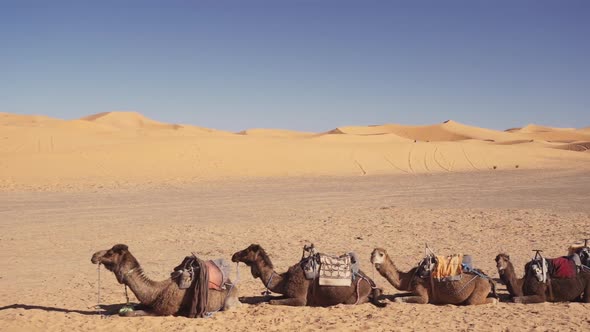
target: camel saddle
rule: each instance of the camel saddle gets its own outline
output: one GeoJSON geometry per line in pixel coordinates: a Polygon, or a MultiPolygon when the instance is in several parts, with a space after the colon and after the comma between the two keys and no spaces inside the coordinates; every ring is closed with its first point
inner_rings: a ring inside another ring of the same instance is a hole
{"type": "Polygon", "coordinates": [[[581,269],[582,266],[580,256],[576,253],[569,256],[564,256],[551,259],[544,258],[538,251],[533,260],[528,264],[531,271],[540,282],[546,282],[550,279],[564,279],[575,278],[577,274],[581,269]]]}
{"type": "Polygon", "coordinates": [[[578,270],[590,271],[590,247],[587,246],[587,244],[581,244],[577,243],[572,245],[568,249],[568,257],[571,257],[578,268],[578,270]]]}
{"type": "MultiPolygon", "coordinates": [[[[204,261],[203,264],[207,269],[208,279],[208,288],[211,289],[220,290],[225,289],[229,279],[230,267],[228,263],[223,259],[219,259],[204,261]]],[[[187,256],[180,265],[176,266],[171,274],[172,279],[175,279],[181,289],[188,289],[193,283],[196,272],[200,267],[198,264],[198,259],[194,256],[187,256]]]]}
{"type": "Polygon", "coordinates": [[[453,281],[460,280],[464,271],[473,271],[472,263],[470,255],[455,254],[447,256],[433,255],[427,255],[418,265],[417,275],[423,278],[433,278],[439,281],[453,281]]]}
{"type": "Polygon", "coordinates": [[[332,256],[321,253],[315,253],[313,247],[305,248],[304,253],[307,251],[310,253],[308,257],[302,257],[300,265],[304,272],[306,279],[311,280],[319,278],[319,286],[350,286],[354,277],[359,272],[359,262],[357,254],[352,252],[339,256],[332,256]]]}

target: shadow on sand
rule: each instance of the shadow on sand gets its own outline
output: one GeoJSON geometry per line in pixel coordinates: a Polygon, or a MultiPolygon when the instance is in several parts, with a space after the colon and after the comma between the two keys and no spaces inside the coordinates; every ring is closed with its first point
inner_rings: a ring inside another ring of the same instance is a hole
{"type": "Polygon", "coordinates": [[[87,310],[80,310],[63,308],[44,306],[37,305],[19,304],[11,304],[11,305],[0,307],[0,311],[15,309],[36,310],[40,310],[50,312],[73,313],[90,316],[95,315],[113,315],[118,314],[118,311],[126,304],[99,305],[99,309],[87,310]]]}

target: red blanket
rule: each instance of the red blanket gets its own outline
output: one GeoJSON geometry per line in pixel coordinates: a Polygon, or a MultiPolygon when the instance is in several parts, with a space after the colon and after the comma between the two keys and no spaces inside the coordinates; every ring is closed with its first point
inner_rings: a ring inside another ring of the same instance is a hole
{"type": "Polygon", "coordinates": [[[576,275],[576,267],[574,262],[566,257],[557,258],[550,260],[553,266],[552,277],[557,278],[574,278],[576,275]]]}
{"type": "Polygon", "coordinates": [[[221,290],[223,285],[223,278],[222,273],[215,263],[211,261],[206,261],[205,264],[206,265],[208,269],[209,283],[209,289],[221,290]]]}

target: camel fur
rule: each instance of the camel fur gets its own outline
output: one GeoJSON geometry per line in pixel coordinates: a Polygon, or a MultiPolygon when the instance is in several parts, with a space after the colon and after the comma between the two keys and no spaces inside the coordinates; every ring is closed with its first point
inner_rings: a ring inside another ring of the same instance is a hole
{"type": "Polygon", "coordinates": [[[375,248],[371,255],[371,261],[377,271],[393,285],[398,290],[411,292],[413,296],[399,297],[395,298],[396,302],[424,304],[430,303],[435,304],[475,305],[497,303],[497,299],[488,297],[491,291],[495,297],[495,285],[493,281],[484,279],[473,273],[465,272],[460,280],[452,281],[439,281],[435,279],[425,278],[420,278],[416,273],[418,268],[416,267],[407,272],[399,271],[387,253],[385,249],[379,248],[375,248]]]}
{"type": "MultiPolygon", "coordinates": [[[[180,289],[175,281],[170,278],[160,281],[153,281],[146,277],[139,263],[124,244],[117,244],[110,249],[98,251],[91,258],[92,264],[103,264],[105,268],[114,273],[118,282],[128,286],[142,305],[143,310],[126,311],[125,316],[155,316],[178,315],[188,316],[190,309],[192,294],[192,289],[180,289]]],[[[226,310],[239,306],[240,302],[237,297],[237,287],[233,286],[221,291],[213,289],[208,290],[207,312],[213,312],[219,310],[226,310]]]]}
{"type": "Polygon", "coordinates": [[[503,281],[506,285],[514,302],[519,303],[565,302],[582,300],[585,303],[590,303],[590,273],[586,272],[580,272],[573,278],[562,279],[550,278],[549,283],[545,283],[538,281],[534,274],[529,272],[530,262],[525,265],[525,276],[521,279],[517,278],[508,254],[499,254],[496,259],[500,275],[503,281]]]}
{"type": "Polygon", "coordinates": [[[263,283],[270,291],[284,295],[282,299],[272,299],[269,303],[273,305],[306,306],[330,306],[338,304],[358,304],[370,302],[379,307],[386,306],[377,300],[382,290],[372,286],[375,283],[360,270],[361,276],[357,276],[350,286],[320,286],[317,278],[312,280],[306,279],[303,269],[299,263],[290,267],[286,273],[276,273],[269,257],[261,246],[257,244],[253,244],[244,250],[236,252],[232,257],[232,262],[242,262],[251,268],[253,278],[260,278],[263,283]]]}

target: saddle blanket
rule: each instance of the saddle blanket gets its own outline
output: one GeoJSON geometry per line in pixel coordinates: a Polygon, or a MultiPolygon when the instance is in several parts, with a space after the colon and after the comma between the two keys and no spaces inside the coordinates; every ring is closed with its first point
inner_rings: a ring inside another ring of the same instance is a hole
{"type": "Polygon", "coordinates": [[[352,278],[351,257],[348,255],[344,255],[339,257],[335,257],[324,255],[320,255],[320,261],[319,284],[321,286],[350,286],[352,282],[352,278]]]}
{"type": "Polygon", "coordinates": [[[552,269],[550,275],[555,278],[574,278],[576,275],[576,267],[574,261],[573,261],[566,257],[560,257],[551,260],[552,269]]]}
{"type": "Polygon", "coordinates": [[[439,280],[447,278],[452,277],[458,276],[462,274],[462,270],[463,254],[455,254],[457,255],[445,256],[437,256],[437,263],[434,269],[433,273],[433,277],[439,280]]]}
{"type": "Polygon", "coordinates": [[[225,284],[229,278],[229,265],[222,259],[218,259],[214,260],[209,260],[204,263],[207,267],[209,280],[208,287],[210,289],[220,290],[225,289],[225,284]]]}

